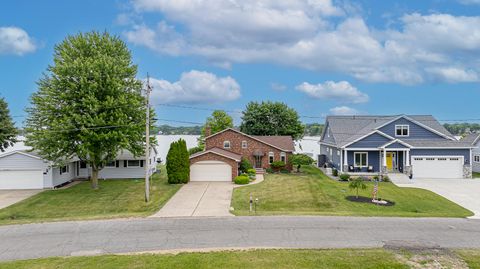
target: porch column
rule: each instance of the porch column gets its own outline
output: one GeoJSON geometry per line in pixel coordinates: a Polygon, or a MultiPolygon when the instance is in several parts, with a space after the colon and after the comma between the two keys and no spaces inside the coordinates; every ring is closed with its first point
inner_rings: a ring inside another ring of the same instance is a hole
{"type": "Polygon", "coordinates": [[[385,173],[387,172],[387,161],[386,148],[384,148],[383,151],[383,159],[382,172],[385,173]]]}
{"type": "Polygon", "coordinates": [[[343,171],[344,173],[348,172],[348,151],[346,149],[344,150],[343,171]]]}
{"type": "Polygon", "coordinates": [[[405,158],[406,162],[406,166],[410,166],[410,151],[408,150],[406,150],[406,156],[405,158]]]}

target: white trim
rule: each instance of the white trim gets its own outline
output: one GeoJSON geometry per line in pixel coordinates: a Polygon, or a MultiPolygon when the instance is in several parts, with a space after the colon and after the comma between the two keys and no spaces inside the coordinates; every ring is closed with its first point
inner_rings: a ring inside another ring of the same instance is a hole
{"type": "Polygon", "coordinates": [[[351,145],[375,133],[377,133],[383,136],[392,140],[395,140],[395,138],[388,135],[378,130],[373,130],[373,131],[363,136],[348,143],[342,146],[342,148],[346,148],[346,147],[351,145]]]}
{"type": "Polygon", "coordinates": [[[247,149],[248,147],[248,142],[246,140],[242,140],[241,143],[241,148],[243,149],[247,149]]]}
{"type": "Polygon", "coordinates": [[[269,152],[268,157],[269,164],[273,163],[275,160],[275,156],[274,152],[269,152]],[[274,158],[272,160],[272,162],[270,162],[270,157],[274,158]]]}
{"type": "Polygon", "coordinates": [[[211,150],[207,150],[205,151],[200,153],[196,153],[196,155],[192,155],[188,158],[190,159],[198,157],[203,155],[209,153],[215,154],[226,158],[234,160],[238,162],[242,160],[238,159],[237,159],[233,157],[229,156],[216,152],[215,152],[211,150]]]}
{"type": "Polygon", "coordinates": [[[318,144],[321,145],[329,146],[339,148],[337,145],[326,142],[319,141],[318,144]]]}
{"type": "Polygon", "coordinates": [[[285,164],[287,161],[286,152],[281,152],[280,155],[280,161],[283,161],[285,164]],[[281,159],[284,158],[284,160],[281,159]]]}
{"type": "Polygon", "coordinates": [[[43,158],[33,155],[30,154],[23,151],[17,150],[13,150],[15,151],[8,152],[1,155],[0,154],[0,158],[6,157],[14,154],[20,154],[37,159],[42,160],[43,160],[43,158]]]}
{"type": "Polygon", "coordinates": [[[380,149],[378,148],[345,148],[342,150],[355,151],[377,151],[380,149]]]}
{"type": "Polygon", "coordinates": [[[143,160],[126,160],[127,164],[127,167],[125,168],[140,168],[141,166],[141,161],[143,160]],[[131,166],[127,163],[131,161],[138,161],[138,166],[131,166]]]}
{"type": "Polygon", "coordinates": [[[472,147],[457,147],[453,146],[455,147],[412,147],[412,149],[472,149],[472,147]]]}
{"type": "Polygon", "coordinates": [[[395,127],[395,135],[393,136],[398,137],[409,137],[410,131],[410,125],[404,124],[396,124],[395,127]],[[404,126],[405,128],[406,126],[407,134],[408,135],[403,135],[404,126]],[[400,135],[397,134],[397,129],[400,129],[402,134],[400,135]]]}
{"type": "Polygon", "coordinates": [[[473,162],[476,163],[480,163],[480,155],[479,154],[475,154],[474,156],[473,154],[473,162]],[[475,160],[475,158],[477,158],[478,156],[478,161],[475,160]]]}
{"type": "Polygon", "coordinates": [[[389,142],[385,144],[378,148],[382,149],[387,147],[392,144],[397,143],[397,142],[409,148],[410,148],[414,147],[405,142],[399,139],[394,139],[396,140],[389,141],[389,142]]]}
{"type": "Polygon", "coordinates": [[[354,157],[353,164],[354,167],[363,168],[368,167],[368,152],[353,152],[354,157]],[[357,166],[356,161],[356,155],[358,154],[364,154],[366,155],[366,159],[365,166],[361,165],[361,161],[360,163],[360,166],[357,166]]]}
{"type": "MultiPolygon", "coordinates": [[[[109,169],[113,168],[117,168],[116,165],[117,160],[114,160],[113,163],[114,165],[112,166],[108,166],[108,163],[106,163],[104,168],[109,168],[109,169]]],[[[86,169],[84,168],[83,168],[81,169],[86,169]]]]}
{"type": "Polygon", "coordinates": [[[287,150],[273,145],[254,137],[247,134],[241,132],[232,128],[228,128],[224,130],[216,133],[204,138],[205,140],[212,137],[220,134],[229,130],[250,138],[257,141],[269,146],[273,147],[282,151],[288,152],[292,152],[295,150],[287,150]]]}

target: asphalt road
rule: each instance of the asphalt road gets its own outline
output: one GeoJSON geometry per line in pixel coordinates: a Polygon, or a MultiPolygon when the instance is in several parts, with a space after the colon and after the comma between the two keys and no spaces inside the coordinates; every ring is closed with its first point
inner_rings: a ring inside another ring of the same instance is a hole
{"type": "Polygon", "coordinates": [[[314,217],[226,217],[222,218],[157,218],[67,222],[4,226],[0,226],[0,260],[28,259],[41,257],[86,255],[164,250],[215,248],[282,247],[293,248],[338,248],[361,247],[381,247],[387,244],[434,246],[448,248],[480,248],[480,220],[468,219],[408,218],[314,217]]]}

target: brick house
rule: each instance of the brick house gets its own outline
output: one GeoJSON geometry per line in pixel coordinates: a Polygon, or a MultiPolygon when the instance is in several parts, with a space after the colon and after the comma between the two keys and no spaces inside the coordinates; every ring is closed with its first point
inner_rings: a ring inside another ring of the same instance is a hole
{"type": "Polygon", "coordinates": [[[242,158],[246,158],[250,161],[254,168],[262,171],[270,167],[270,164],[275,161],[282,161],[287,164],[286,169],[292,170],[288,160],[294,151],[294,145],[292,137],[288,136],[253,136],[245,134],[237,130],[230,128],[214,134],[210,135],[207,127],[205,142],[205,150],[197,153],[190,156],[190,181],[232,181],[239,173],[238,168],[242,158]]]}

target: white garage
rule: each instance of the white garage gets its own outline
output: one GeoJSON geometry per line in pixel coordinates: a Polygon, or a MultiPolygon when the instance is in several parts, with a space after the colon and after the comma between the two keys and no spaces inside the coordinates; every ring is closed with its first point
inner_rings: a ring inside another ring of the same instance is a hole
{"type": "Polygon", "coordinates": [[[228,164],[224,162],[220,161],[215,161],[200,161],[195,163],[190,166],[190,181],[232,181],[232,167],[228,164]]]}
{"type": "Polygon", "coordinates": [[[43,173],[42,170],[0,170],[0,189],[6,190],[17,189],[43,189],[44,185],[43,173]]]}
{"type": "Polygon", "coordinates": [[[464,156],[412,156],[412,166],[413,178],[425,178],[434,179],[439,178],[452,179],[463,178],[463,170],[464,156]]]}

